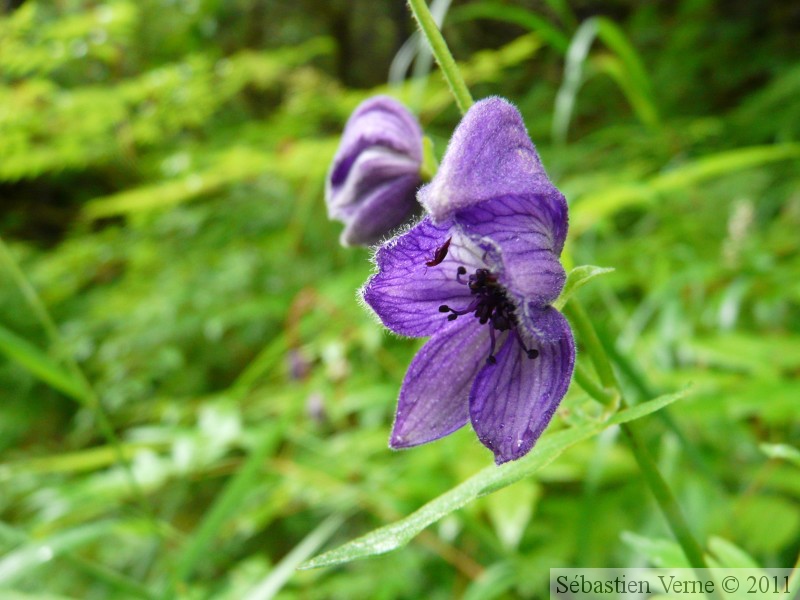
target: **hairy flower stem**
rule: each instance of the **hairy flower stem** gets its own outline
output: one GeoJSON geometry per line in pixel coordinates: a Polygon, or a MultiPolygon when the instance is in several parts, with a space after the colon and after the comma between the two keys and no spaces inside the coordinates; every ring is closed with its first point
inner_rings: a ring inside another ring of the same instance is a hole
{"type": "Polygon", "coordinates": [[[408,0],[409,7],[423,34],[428,41],[434,56],[452,93],[461,113],[465,114],[473,103],[472,97],[448,47],[432,16],[425,0],[408,0]]]}

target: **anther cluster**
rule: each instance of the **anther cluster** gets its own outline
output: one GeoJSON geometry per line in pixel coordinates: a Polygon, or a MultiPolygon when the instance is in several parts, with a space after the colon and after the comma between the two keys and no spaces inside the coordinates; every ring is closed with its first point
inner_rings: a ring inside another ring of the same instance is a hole
{"type": "Polygon", "coordinates": [[[448,320],[452,321],[463,315],[473,313],[481,325],[490,323],[491,350],[486,362],[493,365],[497,362],[494,356],[496,344],[495,331],[501,332],[511,330],[530,359],[538,357],[538,351],[534,349],[528,349],[522,341],[517,331],[517,319],[514,305],[508,298],[505,289],[498,282],[497,276],[487,269],[479,268],[466,281],[461,278],[468,272],[465,267],[459,266],[457,270],[457,281],[468,286],[474,299],[467,307],[461,310],[456,310],[446,305],[439,306],[439,312],[448,313],[448,320]]]}

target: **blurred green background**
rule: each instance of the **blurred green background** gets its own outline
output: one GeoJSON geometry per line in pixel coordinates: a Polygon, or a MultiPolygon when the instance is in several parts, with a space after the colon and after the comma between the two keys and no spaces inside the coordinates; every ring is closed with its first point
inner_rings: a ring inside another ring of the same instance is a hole
{"type": "MultiPolygon", "coordinates": [[[[371,271],[369,250],[339,248],[340,225],[325,219],[324,176],[348,113],[369,94],[390,93],[413,107],[440,156],[459,117],[445,85],[423,56],[411,67],[413,23],[402,0],[200,0],[4,1],[0,10],[0,598],[544,598],[550,567],[676,565],[684,563],[626,448],[612,430],[574,447],[539,474],[453,512],[400,551],[341,567],[294,572],[299,561],[408,514],[492,462],[468,428],[434,444],[397,454],[386,449],[399,382],[420,341],[389,337],[356,301],[356,291],[371,271]]],[[[698,537],[720,565],[792,566],[800,548],[800,51],[800,6],[796,1],[453,1],[442,29],[476,98],[502,94],[518,104],[550,175],[570,200],[572,225],[564,262],[616,268],[581,290],[632,400],[643,400],[693,384],[688,398],[643,422],[648,441],[698,537]]],[[[593,406],[575,384],[551,427],[555,430],[591,417],[593,406]]]]}

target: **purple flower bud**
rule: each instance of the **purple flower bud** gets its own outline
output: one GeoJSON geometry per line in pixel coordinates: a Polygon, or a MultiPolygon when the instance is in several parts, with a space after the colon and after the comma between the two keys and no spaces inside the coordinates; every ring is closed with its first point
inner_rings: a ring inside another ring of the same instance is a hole
{"type": "Polygon", "coordinates": [[[342,245],[368,245],[378,242],[409,219],[420,208],[415,199],[416,190],[421,183],[419,172],[422,161],[422,131],[414,116],[398,102],[386,96],[377,96],[362,103],[349,118],[326,181],[326,200],[329,217],[345,223],[341,238],[342,245]]]}

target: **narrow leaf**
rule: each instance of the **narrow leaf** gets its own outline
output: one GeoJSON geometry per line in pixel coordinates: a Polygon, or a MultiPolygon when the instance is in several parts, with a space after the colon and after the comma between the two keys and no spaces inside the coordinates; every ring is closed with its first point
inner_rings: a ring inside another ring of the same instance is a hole
{"type": "Polygon", "coordinates": [[[583,81],[583,68],[592,44],[597,34],[597,18],[590,18],[583,22],[574,35],[567,50],[564,71],[564,78],[556,96],[554,109],[552,130],[553,138],[558,142],[562,143],[566,142],[567,134],[576,101],[577,95],[583,81]]]}
{"type": "Polygon", "coordinates": [[[87,401],[86,394],[80,384],[66,371],[52,359],[28,341],[0,325],[0,352],[29,371],[33,375],[48,385],[70,397],[81,402],[87,401]]]}
{"type": "Polygon", "coordinates": [[[479,2],[469,4],[452,11],[450,22],[460,22],[478,19],[488,19],[502,21],[514,24],[539,34],[542,39],[562,54],[566,54],[569,44],[569,39],[559,28],[540,16],[525,8],[492,2],[479,2]]]}
{"type": "Polygon", "coordinates": [[[551,434],[542,438],[530,453],[520,460],[497,467],[489,466],[461,484],[428,503],[407,517],[371,532],[338,548],[323,554],[301,565],[301,570],[343,563],[373,555],[386,553],[405,545],[426,527],[477,498],[503,488],[532,475],[549,464],[569,447],[598,433],[607,427],[641,418],[683,397],[687,393],[683,391],[675,394],[667,395],[622,411],[606,422],[591,423],[551,434]]]}
{"type": "Polygon", "coordinates": [[[646,69],[638,53],[621,28],[607,17],[596,17],[598,25],[597,36],[609,49],[613,51],[624,65],[626,71],[641,90],[648,94],[652,88],[646,69]]]}
{"type": "Polygon", "coordinates": [[[639,119],[644,125],[653,128],[659,124],[658,110],[649,91],[636,81],[624,64],[618,57],[604,54],[597,56],[592,59],[593,66],[613,79],[623,93],[639,119]]]}
{"type": "Polygon", "coordinates": [[[592,279],[600,275],[613,272],[614,268],[606,268],[590,265],[584,265],[573,268],[568,274],[566,282],[561,294],[557,300],[553,303],[554,307],[560,310],[577,290],[581,288],[592,279]]]}
{"type": "Polygon", "coordinates": [[[342,523],[344,519],[339,515],[333,515],[324,521],[309,534],[283,558],[267,576],[264,580],[246,594],[246,598],[250,600],[269,600],[276,595],[289,579],[300,564],[312,554],[329,539],[342,523]]]}
{"type": "Polygon", "coordinates": [[[788,143],[773,145],[745,147],[704,156],[669,171],[652,177],[648,180],[612,186],[581,197],[575,204],[570,221],[570,231],[572,235],[583,233],[603,218],[629,206],[644,204],[654,201],[659,194],[683,189],[706,180],[775,162],[800,158],[800,144],[788,143]]]}
{"type": "Polygon", "coordinates": [[[264,433],[260,445],[253,450],[235,476],[227,483],[214,502],[183,548],[177,560],[175,575],[177,581],[185,580],[191,575],[194,569],[213,545],[214,541],[223,525],[239,509],[244,498],[258,481],[261,468],[265,459],[274,449],[280,440],[284,430],[284,422],[277,422],[269,431],[264,433]]]}
{"type": "Polygon", "coordinates": [[[5,555],[0,562],[0,585],[7,585],[21,578],[36,569],[48,563],[54,558],[68,551],[106,536],[120,524],[115,521],[104,521],[77,527],[54,535],[44,540],[27,543],[21,547],[5,555]]]}
{"type": "Polygon", "coordinates": [[[772,444],[763,443],[759,447],[764,454],[770,458],[786,460],[800,467],[800,450],[792,446],[785,444],[772,444]]]}

